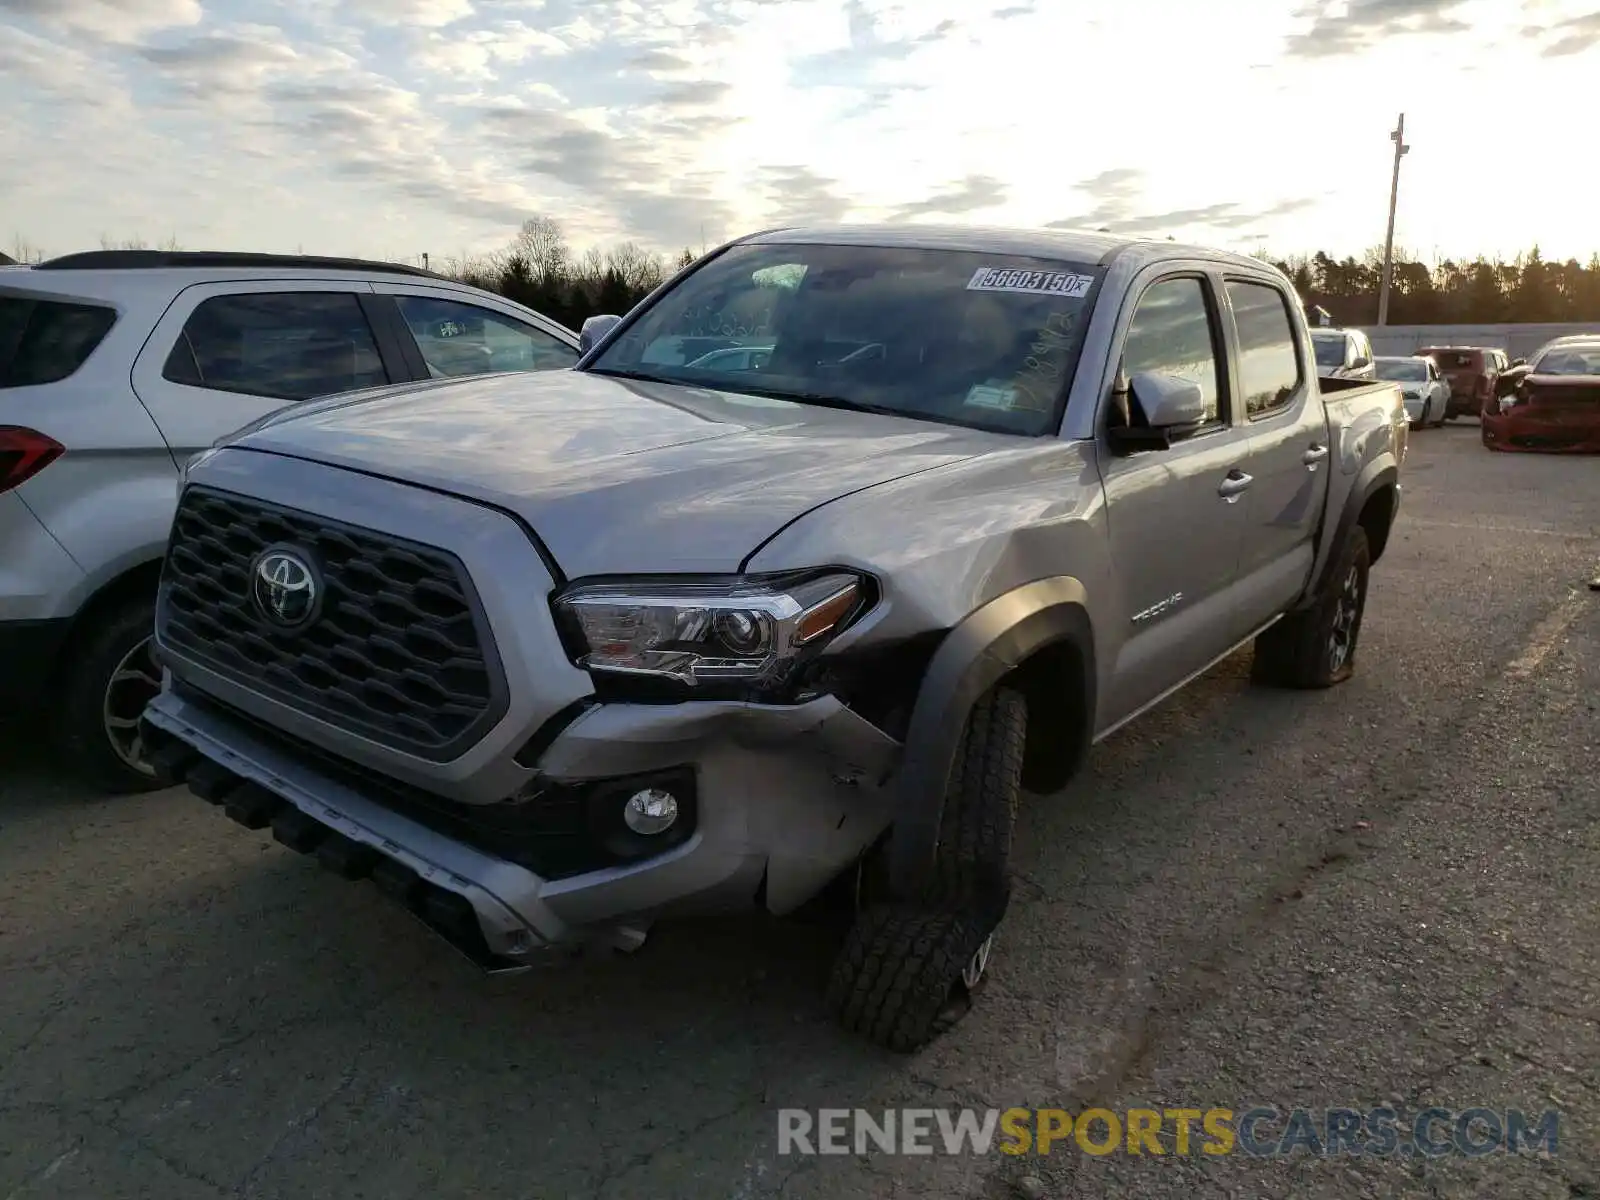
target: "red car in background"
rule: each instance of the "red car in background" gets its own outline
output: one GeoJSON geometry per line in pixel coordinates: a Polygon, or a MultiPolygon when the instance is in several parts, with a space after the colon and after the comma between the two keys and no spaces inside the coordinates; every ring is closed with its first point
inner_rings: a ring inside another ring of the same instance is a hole
{"type": "Polygon", "coordinates": [[[1498,378],[1512,366],[1505,352],[1497,349],[1477,347],[1436,347],[1416,350],[1417,355],[1434,359],[1441,373],[1450,385],[1450,399],[1447,407],[1446,420],[1460,415],[1477,415],[1495,399],[1498,378]]]}
{"type": "Polygon", "coordinates": [[[1600,336],[1563,338],[1542,347],[1528,364],[1512,368],[1499,377],[1495,401],[1484,407],[1481,418],[1482,444],[1493,450],[1600,453],[1600,336]]]}

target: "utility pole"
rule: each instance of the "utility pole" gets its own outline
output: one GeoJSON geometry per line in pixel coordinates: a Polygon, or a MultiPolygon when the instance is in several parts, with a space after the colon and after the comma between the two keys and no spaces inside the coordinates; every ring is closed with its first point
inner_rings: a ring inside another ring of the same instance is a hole
{"type": "Polygon", "coordinates": [[[1387,324],[1388,307],[1393,271],[1393,242],[1401,159],[1409,151],[1409,147],[1404,141],[1404,113],[1399,116],[1397,128],[1389,135],[1395,146],[1387,231],[1382,271],[1382,275],[1377,325],[1382,326],[1387,324]]]}

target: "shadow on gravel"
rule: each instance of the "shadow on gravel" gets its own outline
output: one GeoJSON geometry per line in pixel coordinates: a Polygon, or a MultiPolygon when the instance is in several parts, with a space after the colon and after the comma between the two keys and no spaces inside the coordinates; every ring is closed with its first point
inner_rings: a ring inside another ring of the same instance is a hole
{"type": "MultiPolygon", "coordinates": [[[[473,1162],[478,1194],[520,1192],[534,1169],[546,1194],[591,1194],[626,1175],[686,1178],[730,1178],[771,1149],[776,1107],[968,1101],[996,1087],[993,1102],[1016,1103],[1020,1081],[1093,1094],[1107,1089],[1167,1034],[1176,1006],[1196,1000],[1194,970],[1221,966],[1245,919],[1360,805],[1371,771],[1316,726],[1397,719],[1368,709],[1370,684],[1357,680],[1331,694],[1280,693],[1249,687],[1247,652],[1094,751],[1083,775],[1061,796],[1030,797],[1018,831],[1019,888],[996,955],[995,990],[952,1035],[911,1060],[878,1053],[831,1026],[820,1000],[838,935],[823,923],[743,917],[658,927],[639,954],[487,980],[366,884],[345,883],[195,801],[193,843],[206,860],[148,883],[108,920],[75,910],[51,935],[8,939],[0,983],[34,981],[1,1006],[11,1027],[38,1031],[7,1055],[0,1104],[25,1095],[55,1095],[63,1107],[103,1119],[225,1189],[275,1179],[292,1195],[323,1170],[423,1177],[448,1145],[453,1162],[473,1162]]],[[[0,789],[33,808],[85,800],[26,736],[0,742],[0,789]]],[[[191,820],[158,797],[148,813],[166,812],[168,834],[191,820]]]]}
{"type": "Polygon", "coordinates": [[[35,721],[25,718],[0,719],[0,803],[5,814],[16,816],[66,803],[77,804],[114,799],[90,792],[73,780],[35,721]]]}

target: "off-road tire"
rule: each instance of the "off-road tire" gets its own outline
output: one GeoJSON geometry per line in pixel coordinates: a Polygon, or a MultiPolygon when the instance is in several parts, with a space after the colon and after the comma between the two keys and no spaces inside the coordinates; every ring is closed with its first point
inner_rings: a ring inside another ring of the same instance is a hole
{"type": "Polygon", "coordinates": [[[912,903],[869,904],[860,910],[835,963],[826,998],[827,1006],[845,1028],[895,1052],[909,1053],[928,1043],[961,1017],[972,1001],[962,973],[1002,921],[1009,902],[1009,855],[1020,793],[1027,718],[1026,701],[1020,693],[1000,687],[980,698],[971,711],[947,783],[934,867],[927,892],[912,903]]]}
{"type": "Polygon", "coordinates": [[[971,1003],[960,977],[988,934],[973,917],[961,911],[918,906],[880,905],[861,912],[835,962],[826,997],[827,1007],[844,1029],[895,1053],[911,1053],[925,1046],[955,1023],[971,1003]]]}
{"type": "Polygon", "coordinates": [[[87,784],[110,794],[133,794],[157,790],[169,784],[159,773],[147,774],[135,770],[116,753],[105,730],[103,706],[110,677],[130,652],[153,633],[154,598],[139,598],[103,612],[88,614],[83,630],[64,648],[51,723],[52,740],[66,765],[87,784]]]}
{"type": "Polygon", "coordinates": [[[1270,686],[1304,689],[1328,688],[1352,676],[1369,579],[1370,549],[1365,529],[1357,525],[1347,534],[1324,590],[1310,609],[1287,615],[1255,639],[1252,680],[1270,686]],[[1341,660],[1335,661],[1333,637],[1349,598],[1346,588],[1354,571],[1356,591],[1353,618],[1349,618],[1347,649],[1341,660]]]}
{"type": "Polygon", "coordinates": [[[999,687],[981,697],[972,708],[947,783],[929,903],[954,907],[980,905],[988,911],[979,914],[999,925],[1009,896],[1009,856],[1020,794],[1027,724],[1027,705],[1022,693],[999,687]]]}

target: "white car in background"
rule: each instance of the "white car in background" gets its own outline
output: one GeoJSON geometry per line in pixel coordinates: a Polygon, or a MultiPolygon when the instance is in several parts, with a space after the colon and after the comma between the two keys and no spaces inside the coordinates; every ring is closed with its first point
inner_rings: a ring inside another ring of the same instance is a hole
{"type": "Polygon", "coordinates": [[[481,374],[569,368],[578,360],[577,335],[540,314],[496,295],[415,268],[356,260],[253,254],[110,251],[71,255],[30,266],[0,266],[0,715],[39,713],[75,768],[104,791],[135,792],[161,783],[143,751],[137,720],[161,683],[150,649],[157,581],[174,513],[181,466],[223,436],[298,401],[371,388],[481,374]]]}
{"type": "Polygon", "coordinates": [[[1427,426],[1442,427],[1446,422],[1451,392],[1450,385],[1442,376],[1434,359],[1424,356],[1382,356],[1373,360],[1377,379],[1400,384],[1407,414],[1413,428],[1427,426]]]}
{"type": "Polygon", "coordinates": [[[1311,333],[1319,378],[1373,381],[1377,378],[1373,367],[1374,357],[1370,341],[1362,331],[1353,329],[1335,329],[1315,328],[1311,333]]]}

